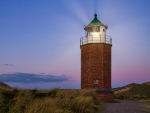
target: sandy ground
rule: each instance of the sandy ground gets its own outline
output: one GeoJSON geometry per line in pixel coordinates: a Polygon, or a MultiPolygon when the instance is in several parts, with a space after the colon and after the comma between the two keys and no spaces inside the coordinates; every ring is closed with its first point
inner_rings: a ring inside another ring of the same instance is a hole
{"type": "Polygon", "coordinates": [[[115,102],[111,103],[106,103],[106,108],[105,106],[104,111],[101,112],[103,113],[147,113],[144,109],[144,104],[140,103],[136,101],[130,100],[115,100],[115,102]]]}

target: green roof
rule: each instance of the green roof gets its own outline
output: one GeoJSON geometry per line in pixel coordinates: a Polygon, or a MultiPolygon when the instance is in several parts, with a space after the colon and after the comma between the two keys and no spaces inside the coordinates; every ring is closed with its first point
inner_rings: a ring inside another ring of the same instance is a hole
{"type": "Polygon", "coordinates": [[[101,26],[105,26],[107,30],[108,26],[102,23],[101,24],[101,20],[100,22],[98,18],[97,19],[97,14],[94,14],[94,19],[86,26],[84,26],[84,29],[86,29],[92,26],[98,26],[96,25],[101,26]]]}
{"type": "Polygon", "coordinates": [[[97,15],[98,14],[94,14],[94,18],[91,22],[90,24],[103,24],[98,20],[97,15]]]}

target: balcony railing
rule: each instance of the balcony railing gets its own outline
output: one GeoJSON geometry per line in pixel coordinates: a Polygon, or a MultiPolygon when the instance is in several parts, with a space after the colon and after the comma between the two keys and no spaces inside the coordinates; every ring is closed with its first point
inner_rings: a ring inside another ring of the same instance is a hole
{"type": "Polygon", "coordinates": [[[95,37],[94,35],[94,38],[91,34],[91,36],[83,37],[80,38],[80,45],[82,45],[92,43],[102,43],[111,44],[112,46],[112,38],[109,36],[101,36],[95,37]]]}

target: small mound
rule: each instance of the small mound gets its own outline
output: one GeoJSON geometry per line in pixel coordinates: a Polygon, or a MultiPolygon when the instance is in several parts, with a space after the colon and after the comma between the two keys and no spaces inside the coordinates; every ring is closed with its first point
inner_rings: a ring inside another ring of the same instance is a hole
{"type": "Polygon", "coordinates": [[[146,83],[142,83],[145,85],[150,85],[150,82],[144,82],[146,83]]]}
{"type": "Polygon", "coordinates": [[[0,86],[3,87],[8,88],[12,88],[10,86],[2,82],[0,82],[0,86]]]}

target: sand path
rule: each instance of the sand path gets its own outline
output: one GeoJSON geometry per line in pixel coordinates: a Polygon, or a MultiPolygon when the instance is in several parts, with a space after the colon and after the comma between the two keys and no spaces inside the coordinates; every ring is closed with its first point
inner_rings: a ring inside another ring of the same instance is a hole
{"type": "Polygon", "coordinates": [[[103,113],[147,113],[144,109],[144,104],[140,103],[136,102],[138,101],[128,100],[115,100],[115,102],[113,103],[106,103],[106,105],[104,111],[101,112],[103,113]]]}

